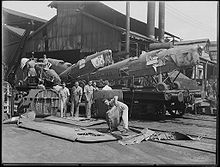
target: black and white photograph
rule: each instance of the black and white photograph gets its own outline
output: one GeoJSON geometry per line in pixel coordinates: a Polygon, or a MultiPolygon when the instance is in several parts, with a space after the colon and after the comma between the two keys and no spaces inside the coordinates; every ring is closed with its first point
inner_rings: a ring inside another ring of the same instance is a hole
{"type": "Polygon", "coordinates": [[[1,165],[8,165],[85,165],[112,165],[116,166],[141,165],[209,165],[214,166],[218,164],[219,112],[219,59],[218,55],[219,33],[219,1],[214,1],[2,1],[2,136],[1,165]]]}

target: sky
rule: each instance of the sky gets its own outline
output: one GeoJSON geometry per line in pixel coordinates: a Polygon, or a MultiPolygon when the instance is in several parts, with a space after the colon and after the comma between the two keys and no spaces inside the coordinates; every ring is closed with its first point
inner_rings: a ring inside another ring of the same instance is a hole
{"type": "MultiPolygon", "coordinates": [[[[184,40],[202,39],[207,38],[211,41],[217,41],[217,11],[218,1],[165,1],[165,31],[177,36],[184,40]]],[[[14,10],[31,15],[44,19],[49,20],[56,15],[56,9],[47,6],[53,1],[2,1],[2,7],[14,10]]],[[[130,17],[134,18],[143,22],[147,23],[147,1],[130,1],[130,17]]],[[[126,1],[100,1],[110,7],[126,15],[126,1]]],[[[155,26],[158,27],[158,8],[160,2],[156,1],[155,26]]]]}

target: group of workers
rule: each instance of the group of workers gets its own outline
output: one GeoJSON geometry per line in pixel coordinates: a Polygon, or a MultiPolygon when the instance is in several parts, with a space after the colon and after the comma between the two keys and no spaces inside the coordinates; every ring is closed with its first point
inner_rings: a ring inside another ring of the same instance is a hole
{"type": "MultiPolygon", "coordinates": [[[[71,104],[70,111],[72,117],[79,117],[79,108],[83,95],[84,95],[85,100],[86,118],[90,119],[91,117],[91,110],[93,101],[93,92],[97,90],[112,90],[112,89],[109,85],[109,83],[106,79],[105,83],[105,86],[101,89],[97,87],[96,82],[92,81],[88,81],[87,85],[85,85],[83,89],[80,85],[78,81],[76,81],[73,87],[72,87],[70,91],[66,86],[65,82],[61,82],[60,86],[57,84],[53,86],[53,90],[54,89],[59,93],[60,101],[60,116],[62,117],[66,117],[67,113],[67,107],[69,103],[70,100],[71,104]]],[[[119,101],[118,100],[117,96],[112,99],[104,99],[102,102],[108,106],[108,110],[106,114],[108,116],[109,114],[115,116],[117,115],[117,119],[119,120],[123,120],[125,132],[129,131],[128,130],[128,106],[125,104],[119,101]]],[[[33,77],[37,76],[37,74],[34,67],[35,65],[35,60],[33,55],[29,61],[28,59],[27,66],[29,70],[28,73],[28,77],[33,77]]],[[[43,60],[44,68],[47,68],[46,69],[50,68],[49,65],[46,55],[45,54],[43,60]]],[[[44,82],[42,79],[39,79],[38,86],[38,88],[43,89],[45,89],[44,82]]],[[[111,125],[108,124],[109,126],[110,131],[112,131],[111,125]]]]}
{"type": "MultiPolygon", "coordinates": [[[[21,68],[23,69],[26,65],[27,70],[28,68],[27,73],[27,77],[23,80],[25,81],[28,77],[37,78],[37,73],[35,68],[36,62],[36,60],[32,54],[32,57],[28,59],[26,58],[25,57],[21,63],[21,68]]],[[[44,53],[43,57],[43,61],[42,61],[44,69],[49,69],[50,65],[49,61],[48,60],[48,59],[44,53]]],[[[38,87],[44,89],[45,89],[44,82],[42,79],[38,79],[38,87]]],[[[21,85],[23,81],[19,81],[19,85],[21,85]]]]}
{"type": "MultiPolygon", "coordinates": [[[[66,86],[65,82],[62,82],[61,85],[56,85],[52,87],[59,93],[61,100],[61,104],[60,108],[61,114],[60,116],[62,117],[66,117],[68,103],[70,100],[71,104],[71,107],[70,112],[72,117],[79,117],[79,106],[81,102],[84,93],[85,102],[86,116],[87,118],[91,118],[91,108],[93,101],[93,92],[100,89],[97,87],[96,82],[92,81],[88,81],[88,83],[83,88],[80,86],[78,81],[76,81],[73,87],[72,87],[70,91],[66,86]]],[[[105,86],[101,89],[104,90],[111,90],[113,89],[109,86],[109,82],[107,81],[105,81],[105,86]]]]}
{"type": "MultiPolygon", "coordinates": [[[[69,101],[71,102],[71,106],[70,111],[72,117],[79,117],[79,108],[83,95],[84,95],[85,100],[86,118],[91,119],[91,109],[93,101],[93,95],[94,91],[101,90],[112,90],[112,89],[109,85],[109,83],[106,79],[105,84],[105,86],[101,89],[97,87],[96,82],[92,81],[88,81],[88,83],[83,88],[80,86],[78,81],[76,81],[73,87],[72,87],[70,91],[66,86],[65,82],[62,82],[61,85],[56,85],[53,87],[59,94],[61,100],[60,109],[60,116],[62,117],[66,117],[67,113],[67,108],[69,101]]],[[[124,131],[127,132],[128,130],[128,106],[125,104],[119,101],[117,96],[116,96],[112,99],[104,99],[102,102],[108,106],[108,112],[105,114],[109,114],[111,111],[111,115],[114,115],[114,111],[118,112],[118,119],[122,119],[124,127],[124,131]]],[[[110,124],[108,129],[112,130],[110,124]]]]}

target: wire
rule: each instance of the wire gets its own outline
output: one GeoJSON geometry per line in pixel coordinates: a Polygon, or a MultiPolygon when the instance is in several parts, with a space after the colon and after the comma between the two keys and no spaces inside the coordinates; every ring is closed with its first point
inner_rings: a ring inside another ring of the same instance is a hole
{"type": "Polygon", "coordinates": [[[180,19],[186,23],[191,24],[191,26],[192,26],[197,29],[198,32],[198,30],[202,31],[203,30],[205,32],[210,31],[210,28],[209,30],[207,29],[203,29],[203,27],[199,26],[199,27],[188,20],[181,17],[181,18],[174,14],[172,14],[174,13],[168,10],[167,11],[167,12],[179,19],[180,19]]]}
{"type": "Polygon", "coordinates": [[[184,14],[186,13],[181,12],[181,11],[176,9],[172,7],[168,4],[167,3],[167,7],[170,8],[170,9],[175,11],[179,14],[180,14],[188,19],[190,19],[194,22],[196,22],[201,25],[204,26],[206,26],[204,23],[200,22],[197,20],[196,20],[190,16],[186,15],[184,14]]]}
{"type": "Polygon", "coordinates": [[[206,27],[208,26],[196,20],[191,17],[186,15],[178,10],[172,7],[167,4],[166,3],[166,7],[169,12],[169,9],[171,13],[172,12],[182,17],[180,18],[183,19],[187,19],[187,23],[188,21],[191,25],[192,24],[196,26],[199,26],[200,30],[201,28],[206,31],[210,31],[210,27],[206,27]]]}

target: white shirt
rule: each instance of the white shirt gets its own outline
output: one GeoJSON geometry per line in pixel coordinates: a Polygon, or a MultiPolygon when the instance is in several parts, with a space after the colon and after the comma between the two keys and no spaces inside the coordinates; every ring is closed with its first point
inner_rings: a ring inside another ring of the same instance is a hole
{"type": "Polygon", "coordinates": [[[113,89],[109,86],[107,85],[103,87],[102,90],[111,90],[113,89]]]}
{"type": "Polygon", "coordinates": [[[65,101],[70,95],[69,89],[66,87],[63,88],[63,86],[59,91],[60,94],[63,101],[64,100],[65,101]]]}

